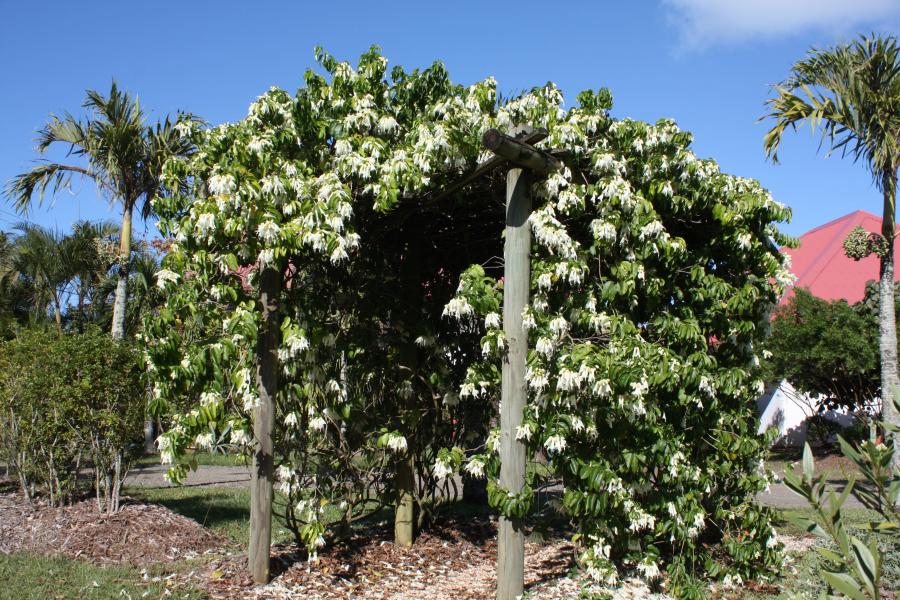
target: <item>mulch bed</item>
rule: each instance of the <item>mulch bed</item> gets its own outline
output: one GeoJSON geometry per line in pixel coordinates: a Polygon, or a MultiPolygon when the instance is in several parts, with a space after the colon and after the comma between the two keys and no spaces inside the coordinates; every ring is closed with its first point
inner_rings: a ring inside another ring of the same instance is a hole
{"type": "MultiPolygon", "coordinates": [[[[19,493],[0,493],[0,554],[24,551],[86,560],[96,564],[131,564],[145,566],[170,563],[205,555],[190,571],[176,567],[170,575],[145,578],[149,581],[164,581],[167,591],[200,590],[214,600],[236,599],[257,600],[492,600],[495,596],[496,526],[493,520],[482,518],[448,520],[421,534],[412,548],[399,548],[392,543],[392,530],[386,522],[355,533],[347,542],[327,549],[313,562],[309,562],[305,553],[292,544],[277,544],[272,550],[272,580],[267,586],[254,585],[248,574],[245,555],[225,552],[228,542],[191,520],[158,505],[127,502],[117,515],[100,515],[93,500],[58,508],[26,503],[19,493]]],[[[535,600],[567,600],[577,597],[585,583],[583,577],[571,577],[575,550],[569,542],[558,540],[542,544],[526,544],[526,589],[535,600]]],[[[642,582],[630,579],[614,592],[614,598],[628,599],[655,598],[642,582]]]]}
{"type": "Polygon", "coordinates": [[[20,551],[82,559],[97,564],[131,564],[145,566],[152,564],[172,562],[216,551],[226,545],[226,540],[206,529],[193,520],[177,514],[162,506],[128,502],[115,515],[100,515],[95,500],[86,500],[70,506],[50,508],[38,501],[32,504],[27,503],[20,493],[0,493],[0,553],[7,554],[20,551]]]}
{"type": "MultiPolygon", "coordinates": [[[[203,589],[213,599],[323,599],[346,600],[352,599],[405,600],[487,600],[495,597],[496,526],[488,519],[472,519],[465,521],[448,521],[420,535],[413,547],[400,549],[391,542],[391,530],[386,526],[373,527],[356,534],[345,544],[331,548],[320,555],[315,563],[307,562],[305,553],[297,552],[296,546],[280,545],[273,548],[273,579],[267,586],[254,586],[247,573],[245,556],[231,556],[212,561],[205,567],[190,574],[183,583],[203,589]]],[[[526,586],[534,591],[551,583],[557,584],[573,566],[573,548],[567,541],[542,545],[528,544],[526,548],[526,586]]],[[[562,595],[539,594],[539,598],[571,598],[570,589],[562,595]]]]}

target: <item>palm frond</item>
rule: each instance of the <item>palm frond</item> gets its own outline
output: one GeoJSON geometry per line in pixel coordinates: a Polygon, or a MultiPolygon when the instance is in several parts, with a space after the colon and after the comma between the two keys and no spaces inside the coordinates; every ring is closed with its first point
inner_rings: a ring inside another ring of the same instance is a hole
{"type": "Polygon", "coordinates": [[[895,173],[900,165],[900,48],[895,37],[872,36],[826,50],[812,49],[804,59],[794,64],[789,77],[774,88],[775,95],[766,102],[769,112],[762,118],[775,120],[764,139],[765,152],[774,162],[778,161],[778,149],[785,131],[797,129],[800,123],[807,122],[813,131],[820,134],[820,146],[827,144],[829,153],[837,151],[844,155],[865,163],[879,187],[883,186],[883,173],[890,171],[895,173]]]}
{"type": "Polygon", "coordinates": [[[7,185],[4,191],[5,195],[10,199],[16,211],[26,216],[33,197],[37,191],[39,205],[43,204],[48,189],[54,194],[69,187],[73,176],[78,175],[91,179],[101,187],[103,182],[93,171],[79,166],[56,163],[42,163],[27,172],[17,175],[7,185]]]}

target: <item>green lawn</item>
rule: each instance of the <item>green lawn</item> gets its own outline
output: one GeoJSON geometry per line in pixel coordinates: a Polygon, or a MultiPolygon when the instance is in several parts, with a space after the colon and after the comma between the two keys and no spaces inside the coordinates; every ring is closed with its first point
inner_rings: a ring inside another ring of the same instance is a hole
{"type": "MultiPolygon", "coordinates": [[[[143,598],[199,599],[204,596],[195,592],[178,592],[167,595],[162,582],[143,581],[141,569],[133,567],[98,567],[82,561],[55,557],[47,557],[25,553],[17,553],[10,555],[0,555],[0,600],[78,600],[143,598]]],[[[166,573],[156,568],[147,573],[149,579],[166,573]]]]}
{"type": "MultiPolygon", "coordinates": [[[[244,488],[217,488],[183,487],[156,488],[155,487],[126,487],[124,494],[139,501],[160,504],[175,512],[188,517],[229,539],[235,545],[245,545],[249,539],[250,491],[244,488]]],[[[273,542],[291,540],[291,534],[283,525],[283,521],[275,518],[273,525],[273,542]]]]}
{"type": "MultiPolygon", "coordinates": [[[[193,455],[199,465],[206,466],[242,466],[248,464],[248,458],[240,455],[236,455],[217,453],[200,452],[202,453],[194,453],[193,455]]],[[[157,454],[151,454],[137,459],[134,463],[134,467],[143,467],[159,465],[161,460],[157,454]]]]}

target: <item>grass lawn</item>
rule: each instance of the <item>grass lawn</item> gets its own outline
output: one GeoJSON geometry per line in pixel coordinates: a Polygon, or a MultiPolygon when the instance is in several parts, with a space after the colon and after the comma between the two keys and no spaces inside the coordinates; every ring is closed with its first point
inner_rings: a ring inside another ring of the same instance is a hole
{"type": "MultiPolygon", "coordinates": [[[[250,493],[248,489],[235,488],[173,487],[168,488],[138,487],[126,487],[123,494],[145,503],[157,503],[196,521],[215,532],[226,537],[236,546],[245,545],[249,539],[250,493]]],[[[283,522],[276,517],[273,521],[273,543],[290,540],[292,535],[284,526],[283,522]]]]}
{"type": "MultiPolygon", "coordinates": [[[[814,452],[816,475],[828,475],[828,480],[846,480],[851,475],[860,476],[859,468],[853,462],[842,455],[839,450],[814,452]]],[[[788,449],[776,449],[772,451],[771,457],[767,464],[768,468],[775,472],[779,477],[783,477],[783,473],[790,469],[790,465],[794,463],[799,464],[802,459],[802,449],[792,448],[788,449]]]]}
{"type": "Polygon", "coordinates": [[[134,567],[98,567],[83,561],[56,557],[47,557],[25,553],[18,553],[10,555],[0,555],[0,600],[26,600],[135,599],[144,598],[201,599],[202,595],[195,592],[180,592],[167,594],[163,583],[151,581],[154,576],[166,574],[157,567],[148,571],[148,581],[143,580],[141,569],[134,567]]]}
{"type": "MultiPolygon", "coordinates": [[[[228,455],[220,453],[216,453],[201,452],[192,454],[197,461],[198,465],[207,466],[243,466],[248,464],[248,458],[240,455],[228,455]]],[[[137,459],[134,463],[133,467],[142,467],[155,466],[160,464],[160,457],[154,453],[137,459]]]]}

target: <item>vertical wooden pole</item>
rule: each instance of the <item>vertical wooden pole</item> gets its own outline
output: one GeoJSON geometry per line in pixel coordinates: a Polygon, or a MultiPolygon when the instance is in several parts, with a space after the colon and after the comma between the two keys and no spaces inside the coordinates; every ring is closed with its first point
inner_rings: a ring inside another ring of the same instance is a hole
{"type": "MultiPolygon", "coordinates": [[[[508,348],[502,364],[500,461],[500,486],[516,494],[523,488],[526,462],[525,446],[516,439],[516,429],[522,422],[526,396],[525,372],[527,355],[527,336],[522,324],[522,313],[529,300],[530,278],[530,246],[531,240],[528,218],[532,209],[529,175],[520,168],[509,169],[507,177],[507,200],[504,257],[505,264],[504,273],[503,323],[508,348]]],[[[499,522],[497,580],[497,600],[515,600],[524,593],[524,536],[519,522],[501,516],[499,522]]]]}
{"type": "MultiPolygon", "coordinates": [[[[412,376],[418,372],[418,350],[414,340],[414,332],[421,317],[422,291],[421,283],[422,253],[421,242],[418,231],[411,228],[403,233],[408,242],[403,251],[399,275],[400,283],[399,298],[402,304],[397,313],[398,325],[405,334],[405,339],[400,349],[399,356],[402,367],[407,367],[412,376]]],[[[405,428],[402,432],[408,439],[409,448],[405,454],[396,460],[394,482],[397,495],[395,510],[395,544],[402,547],[409,547],[415,542],[416,532],[416,502],[415,457],[413,453],[415,425],[415,416],[420,400],[417,390],[410,399],[399,401],[403,416],[405,428]]]]}
{"type": "Polygon", "coordinates": [[[278,364],[277,353],[280,329],[278,304],[281,280],[281,272],[268,266],[260,273],[260,300],[262,315],[257,343],[257,358],[256,379],[259,402],[253,416],[254,437],[257,444],[251,471],[251,505],[248,565],[254,581],[258,583],[266,583],[269,579],[272,509],[274,471],[273,436],[275,401],[278,385],[278,364]]]}

